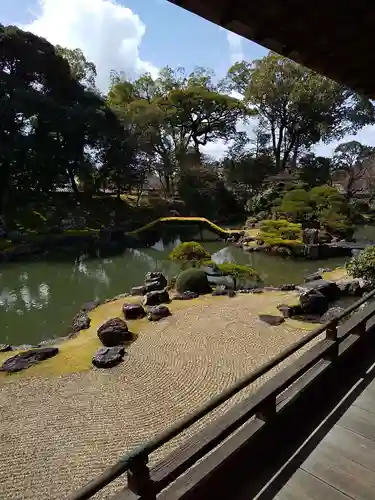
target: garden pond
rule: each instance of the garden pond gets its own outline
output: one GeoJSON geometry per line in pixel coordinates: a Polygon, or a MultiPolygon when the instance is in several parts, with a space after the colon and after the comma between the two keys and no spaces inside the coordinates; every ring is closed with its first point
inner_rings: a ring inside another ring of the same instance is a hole
{"type": "MultiPolygon", "coordinates": [[[[178,266],[168,260],[168,256],[172,250],[181,240],[186,241],[186,235],[169,233],[166,237],[161,236],[159,241],[151,247],[126,249],[116,255],[103,257],[98,254],[95,258],[82,254],[63,258],[56,255],[51,255],[26,262],[14,262],[0,265],[0,343],[21,344],[36,344],[44,340],[69,334],[71,321],[82,305],[93,300],[103,300],[128,291],[132,287],[143,283],[144,275],[149,271],[160,270],[170,278],[179,272],[178,266]]],[[[203,241],[204,246],[216,263],[231,262],[251,265],[260,275],[266,285],[279,285],[287,283],[301,283],[306,275],[322,268],[333,268],[344,265],[346,258],[338,258],[314,261],[285,259],[261,253],[249,253],[220,241],[203,241]]],[[[356,241],[375,242],[375,226],[361,226],[356,234],[356,241]]],[[[213,238],[204,234],[206,240],[213,238]]],[[[188,239],[193,239],[190,233],[188,239]]]]}

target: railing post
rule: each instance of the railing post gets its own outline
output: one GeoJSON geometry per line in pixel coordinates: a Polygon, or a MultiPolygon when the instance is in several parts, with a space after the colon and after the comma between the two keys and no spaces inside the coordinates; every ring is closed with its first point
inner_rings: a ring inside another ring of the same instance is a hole
{"type": "Polygon", "coordinates": [[[262,405],[260,409],[256,414],[255,417],[265,422],[269,420],[274,416],[276,415],[276,396],[272,394],[272,397],[265,400],[262,405]]]}
{"type": "Polygon", "coordinates": [[[332,360],[333,360],[337,358],[339,353],[338,349],[339,345],[338,338],[338,320],[334,319],[328,326],[326,330],[326,339],[329,340],[334,341],[334,344],[330,350],[328,355],[324,357],[327,359],[332,360]]]}
{"type": "Polygon", "coordinates": [[[156,494],[154,488],[154,484],[150,476],[150,471],[147,465],[148,461],[148,456],[142,456],[137,457],[132,460],[127,473],[128,488],[143,499],[146,500],[156,500],[156,494]]]}
{"type": "Polygon", "coordinates": [[[356,335],[360,336],[366,333],[366,321],[364,321],[357,325],[353,333],[358,334],[356,335]]]}

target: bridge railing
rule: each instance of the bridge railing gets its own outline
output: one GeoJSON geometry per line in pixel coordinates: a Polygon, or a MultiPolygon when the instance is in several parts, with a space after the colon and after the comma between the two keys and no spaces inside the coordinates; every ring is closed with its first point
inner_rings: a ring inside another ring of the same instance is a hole
{"type": "Polygon", "coordinates": [[[145,444],[122,458],[114,465],[108,468],[98,477],[70,496],[68,500],[83,500],[90,499],[98,492],[127,472],[127,485],[118,500],[153,500],[164,489],[241,427],[245,423],[253,418],[254,434],[273,417],[285,401],[293,396],[288,395],[288,390],[294,395],[319,374],[330,366],[366,333],[366,325],[369,319],[375,315],[375,302],[371,303],[361,311],[360,306],[375,298],[375,289],[344,311],[333,320],[305,335],[285,349],[280,354],[250,373],[210,400],[203,406],[145,444]],[[289,359],[295,354],[299,354],[307,345],[323,334],[324,338],[305,350],[294,360],[265,383],[256,391],[234,406],[194,435],[151,470],[148,465],[149,455],[185,431],[225,403],[238,393],[289,359]],[[355,311],[358,311],[345,322],[340,323],[355,311]],[[299,384],[296,391],[295,384],[299,384]]]}

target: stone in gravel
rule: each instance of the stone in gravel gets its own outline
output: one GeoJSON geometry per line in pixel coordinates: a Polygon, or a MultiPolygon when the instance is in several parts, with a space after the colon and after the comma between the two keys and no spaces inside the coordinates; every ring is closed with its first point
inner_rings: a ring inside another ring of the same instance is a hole
{"type": "Polygon", "coordinates": [[[158,305],[164,303],[169,303],[170,299],[169,294],[167,290],[154,290],[156,291],[149,292],[144,296],[143,303],[144,306],[153,306],[158,305]]]}
{"type": "Polygon", "coordinates": [[[128,329],[126,322],[120,318],[113,318],[108,320],[99,327],[97,331],[97,334],[100,340],[105,347],[111,347],[120,345],[124,343],[132,340],[133,336],[131,332],[128,329]]]}
{"type": "Polygon", "coordinates": [[[305,284],[306,283],[317,280],[321,280],[322,278],[321,274],[318,272],[316,272],[306,276],[304,280],[305,284]]]}
{"type": "Polygon", "coordinates": [[[81,311],[88,312],[92,311],[93,310],[99,305],[100,305],[100,301],[98,300],[94,300],[96,301],[89,302],[85,304],[81,307],[81,311]]]}
{"type": "Polygon", "coordinates": [[[191,291],[186,291],[182,293],[178,293],[171,298],[174,300],[190,300],[196,298],[200,296],[196,293],[191,291]]]}
{"type": "Polygon", "coordinates": [[[149,308],[147,316],[148,320],[153,321],[158,321],[162,319],[171,315],[170,311],[168,307],[163,305],[160,305],[152,307],[149,308]]]}
{"type": "Polygon", "coordinates": [[[321,316],[320,321],[321,323],[325,323],[330,321],[334,319],[338,316],[343,312],[344,312],[344,308],[340,307],[330,307],[332,308],[328,309],[326,313],[325,313],[321,316]]]}
{"type": "Polygon", "coordinates": [[[144,309],[141,304],[134,304],[124,303],[122,307],[122,309],[124,316],[126,320],[134,320],[143,318],[147,315],[144,309]]]}
{"type": "Polygon", "coordinates": [[[298,305],[294,306],[286,305],[287,304],[282,304],[277,306],[277,309],[280,311],[284,318],[288,318],[301,313],[302,312],[302,308],[298,305]]]}
{"type": "Polygon", "coordinates": [[[121,346],[114,346],[112,347],[104,347],[99,349],[95,354],[92,359],[92,364],[98,368],[110,368],[115,366],[122,361],[125,354],[125,349],[121,346]]]}
{"type": "Polygon", "coordinates": [[[60,350],[56,347],[45,347],[38,349],[32,349],[28,351],[18,354],[10,358],[5,361],[0,369],[2,371],[9,372],[7,373],[17,372],[25,369],[44,360],[52,357],[56,355],[60,350]]]}
{"type": "Polygon", "coordinates": [[[259,315],[259,319],[264,322],[272,326],[278,326],[281,324],[285,321],[284,317],[280,316],[264,314],[260,314],[262,315],[259,315]]]}
{"type": "Polygon", "coordinates": [[[12,346],[8,344],[0,344],[0,352],[7,352],[12,350],[12,346]]]}
{"type": "Polygon", "coordinates": [[[300,304],[302,308],[302,314],[307,314],[312,315],[317,314],[322,315],[327,311],[328,307],[328,300],[320,291],[311,290],[311,291],[304,293],[300,296],[300,304]]]}
{"type": "Polygon", "coordinates": [[[146,293],[147,289],[147,287],[143,285],[142,286],[138,286],[131,288],[131,294],[132,296],[143,295],[146,293]]]}
{"type": "Polygon", "coordinates": [[[90,327],[91,320],[85,311],[80,311],[73,319],[71,328],[73,332],[78,332],[82,330],[87,329],[90,327]]]}

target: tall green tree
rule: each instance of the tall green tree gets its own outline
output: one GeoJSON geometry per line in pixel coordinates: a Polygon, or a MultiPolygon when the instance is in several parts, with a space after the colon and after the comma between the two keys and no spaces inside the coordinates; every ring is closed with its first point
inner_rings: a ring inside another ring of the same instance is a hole
{"type": "Polygon", "coordinates": [[[295,167],[300,152],[309,148],[320,141],[328,142],[340,138],[348,132],[355,132],[366,123],[372,123],[374,119],[374,109],[370,101],[359,96],[341,85],[275,53],[271,52],[262,59],[251,62],[238,62],[230,68],[225,82],[226,86],[241,93],[249,107],[255,112],[270,135],[271,145],[277,169],[284,170],[289,166],[295,167]]]}
{"type": "Polygon", "coordinates": [[[144,75],[132,82],[115,77],[109,92],[108,99],[111,106],[128,119],[137,124],[139,133],[145,136],[153,154],[155,168],[164,184],[167,193],[171,192],[174,179],[186,155],[191,153],[191,148],[195,150],[196,162],[200,162],[201,147],[212,141],[220,139],[228,141],[235,136],[237,123],[240,117],[245,116],[245,109],[240,101],[219,92],[212,82],[212,77],[209,72],[200,68],[188,75],[182,68],[176,71],[165,67],[154,81],[150,75],[144,75]]]}
{"type": "Polygon", "coordinates": [[[77,81],[91,89],[96,89],[96,82],[97,72],[95,64],[92,62],[87,60],[82,50],[78,48],[72,49],[65,48],[59,45],[56,45],[56,50],[57,54],[61,56],[68,61],[72,75],[77,81]]]}
{"type": "Polygon", "coordinates": [[[351,198],[357,194],[366,190],[372,190],[375,184],[375,171],[374,167],[375,161],[375,148],[364,145],[357,141],[348,141],[337,146],[334,152],[333,159],[333,165],[337,173],[344,174],[345,180],[345,186],[347,197],[351,198]]]}

